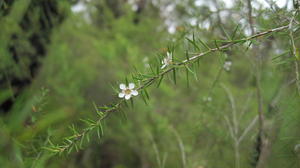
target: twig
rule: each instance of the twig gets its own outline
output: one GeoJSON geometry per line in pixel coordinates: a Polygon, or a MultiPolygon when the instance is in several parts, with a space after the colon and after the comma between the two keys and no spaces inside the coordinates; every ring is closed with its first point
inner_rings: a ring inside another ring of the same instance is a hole
{"type": "MultiPolygon", "coordinates": [[[[256,165],[256,167],[260,167],[260,165],[262,158],[263,154],[262,154],[264,149],[266,146],[264,142],[265,142],[264,129],[264,122],[263,105],[263,101],[261,85],[261,57],[256,53],[258,49],[257,45],[255,45],[254,48],[254,55],[256,55],[255,66],[256,70],[255,77],[256,89],[257,103],[258,107],[257,107],[259,123],[258,130],[259,128],[259,133],[258,135],[261,142],[259,147],[260,151],[260,153],[258,153],[258,161],[256,165]]],[[[251,30],[251,31],[252,36],[255,32],[255,31],[253,27],[252,12],[252,7],[251,0],[247,0],[248,4],[248,11],[249,23],[251,30]]]]}
{"type": "Polygon", "coordinates": [[[239,135],[238,134],[238,128],[239,126],[237,120],[237,113],[236,115],[237,111],[236,108],[235,101],[232,94],[229,89],[222,84],[223,85],[221,85],[227,94],[229,100],[231,105],[232,116],[234,132],[235,136],[239,135]]]}
{"type": "Polygon", "coordinates": [[[187,163],[186,158],[185,150],[184,145],[181,138],[180,137],[178,133],[175,129],[176,128],[171,127],[171,129],[173,132],[177,140],[181,155],[182,164],[182,168],[186,168],[187,163]]]}
{"type": "Polygon", "coordinates": [[[298,12],[298,10],[296,10],[293,15],[290,21],[289,26],[289,35],[292,48],[292,54],[295,58],[294,65],[295,65],[295,69],[296,83],[297,88],[299,96],[300,94],[300,87],[299,70],[298,60],[299,58],[297,56],[297,52],[294,39],[293,34],[293,23],[298,12]]]}
{"type": "Polygon", "coordinates": [[[156,157],[157,163],[159,168],[164,168],[163,163],[161,160],[159,151],[155,142],[152,136],[151,135],[152,144],[153,142],[153,147],[156,157]]]}
{"type": "Polygon", "coordinates": [[[234,98],[232,94],[228,88],[224,85],[222,84],[221,86],[225,91],[231,105],[232,117],[232,124],[227,116],[224,117],[229,129],[229,132],[234,142],[235,161],[235,168],[240,168],[240,146],[241,142],[246,136],[250,130],[254,127],[258,117],[256,116],[243,131],[242,135],[239,135],[239,131],[240,123],[237,122],[237,112],[235,103],[234,98]]]}
{"type": "MultiPolygon", "coordinates": [[[[229,48],[237,44],[246,42],[275,32],[279,32],[285,30],[289,28],[289,25],[285,25],[280,27],[267,30],[247,37],[237,40],[228,41],[227,44],[221,46],[216,48],[211,48],[204,52],[202,52],[191,57],[178,63],[174,63],[173,65],[157,74],[151,77],[146,78],[140,82],[142,82],[141,86],[136,89],[138,90],[142,90],[149,86],[157,80],[159,79],[166,74],[170,72],[171,72],[177,68],[183,68],[187,66],[185,65],[191,64],[198,60],[200,58],[211,53],[224,50],[229,48]]],[[[63,153],[63,152],[72,150],[75,147],[77,150],[77,143],[78,141],[82,141],[82,138],[89,134],[92,131],[101,126],[101,122],[105,119],[113,112],[118,110],[124,102],[124,100],[120,100],[114,105],[107,109],[102,112],[104,114],[98,120],[94,121],[95,124],[91,127],[84,129],[81,133],[77,133],[69,138],[65,140],[68,140],[62,145],[54,145],[51,147],[44,147],[44,149],[47,149],[55,153],[63,153]]]]}
{"type": "Polygon", "coordinates": [[[253,24],[252,11],[252,7],[251,0],[247,0],[248,10],[248,18],[251,31],[252,36],[255,32],[253,24]]]}
{"type": "Polygon", "coordinates": [[[258,116],[256,116],[250,123],[246,129],[244,131],[240,137],[239,137],[238,141],[239,143],[244,139],[247,134],[255,125],[258,119],[258,116]]]}
{"type": "Polygon", "coordinates": [[[240,120],[246,112],[247,108],[248,109],[250,101],[251,100],[253,96],[253,92],[252,92],[248,94],[247,99],[245,105],[244,104],[242,111],[241,109],[241,113],[239,119],[240,120]]]}

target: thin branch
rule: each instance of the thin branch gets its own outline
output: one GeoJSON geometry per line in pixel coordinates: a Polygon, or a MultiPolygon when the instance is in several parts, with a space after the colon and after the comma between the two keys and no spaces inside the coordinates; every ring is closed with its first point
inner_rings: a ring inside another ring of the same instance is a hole
{"type": "MultiPolygon", "coordinates": [[[[260,146],[259,147],[261,152],[259,153],[258,154],[259,158],[257,166],[259,167],[262,155],[262,151],[263,151],[265,147],[264,140],[265,142],[264,129],[264,122],[263,105],[263,101],[261,83],[261,57],[259,57],[256,53],[253,54],[258,57],[255,61],[256,72],[255,75],[256,92],[257,98],[257,103],[258,107],[257,107],[259,123],[258,129],[259,129],[259,136],[262,142],[260,146]]],[[[248,4],[248,11],[249,23],[251,30],[251,31],[252,36],[255,32],[254,27],[253,29],[252,11],[252,7],[251,0],[247,0],[248,4]]],[[[254,52],[256,52],[258,49],[257,45],[255,45],[254,48],[254,52]]]]}
{"type": "Polygon", "coordinates": [[[163,168],[162,163],[160,156],[159,151],[155,142],[154,141],[153,139],[153,148],[155,152],[157,163],[159,168],[163,168]]]}
{"type": "Polygon", "coordinates": [[[230,121],[226,115],[224,118],[227,125],[228,125],[229,131],[229,132],[231,136],[234,141],[236,140],[236,138],[234,134],[233,128],[230,122],[230,121]]]}
{"type": "Polygon", "coordinates": [[[297,88],[298,92],[299,96],[300,94],[300,84],[299,69],[298,60],[299,58],[297,56],[297,52],[294,39],[293,34],[293,23],[295,20],[295,18],[298,12],[298,10],[296,10],[293,15],[290,21],[289,26],[289,35],[292,48],[292,54],[295,58],[294,65],[295,65],[295,69],[296,83],[297,88]]]}
{"type": "MultiPolygon", "coordinates": [[[[280,27],[267,30],[247,37],[237,40],[227,41],[226,44],[216,48],[211,48],[204,52],[202,52],[191,57],[178,63],[175,63],[167,69],[163,70],[156,75],[147,78],[141,81],[142,85],[136,89],[139,91],[142,90],[149,86],[157,80],[159,79],[166,74],[170,72],[171,72],[177,68],[182,68],[186,67],[186,65],[194,63],[196,61],[202,57],[209,54],[227,49],[237,44],[243,43],[263,36],[271,34],[271,33],[283,31],[289,28],[289,25],[285,25],[280,27]]],[[[92,131],[101,126],[101,122],[105,119],[113,112],[118,110],[124,102],[123,98],[122,100],[120,100],[115,104],[111,106],[105,110],[101,112],[103,114],[99,119],[95,121],[92,127],[86,128],[80,133],[78,133],[68,138],[66,138],[67,141],[62,145],[56,145],[49,148],[50,147],[44,147],[44,149],[47,149],[55,153],[62,153],[66,151],[70,151],[75,147],[77,150],[77,143],[80,141],[87,135],[92,131]]]]}
{"type": "Polygon", "coordinates": [[[82,138],[92,131],[96,129],[97,127],[101,127],[101,122],[108,117],[111,113],[111,112],[115,111],[119,108],[121,104],[124,100],[122,100],[115,104],[114,106],[103,112],[102,111],[102,116],[90,127],[85,129],[80,133],[75,134],[72,136],[68,138],[65,138],[66,142],[62,145],[53,146],[49,148],[47,147],[43,147],[44,149],[60,154],[67,151],[70,152],[75,146],[76,150],[78,148],[77,144],[78,142],[83,140],[82,138]]]}
{"type": "Polygon", "coordinates": [[[244,139],[247,134],[255,125],[258,119],[258,116],[256,116],[250,123],[246,129],[244,131],[240,137],[239,137],[238,141],[239,143],[244,139]]]}
{"type": "Polygon", "coordinates": [[[252,15],[252,7],[251,0],[247,0],[248,10],[248,18],[250,26],[252,36],[255,32],[254,28],[253,24],[254,26],[252,15]]]}
{"type": "Polygon", "coordinates": [[[242,111],[241,109],[241,113],[239,119],[240,120],[244,115],[248,109],[249,108],[250,100],[251,100],[253,96],[253,92],[252,91],[249,95],[248,93],[247,99],[245,105],[244,104],[242,111]]]}
{"type": "Polygon", "coordinates": [[[186,168],[187,163],[186,158],[185,150],[184,145],[182,139],[181,139],[179,134],[174,127],[171,127],[171,129],[173,132],[177,140],[181,155],[182,164],[182,168],[186,168]]]}
{"type": "Polygon", "coordinates": [[[237,114],[236,114],[237,112],[235,102],[232,94],[228,88],[224,85],[223,84],[221,85],[222,87],[225,91],[230,102],[232,110],[231,109],[232,113],[232,117],[234,132],[235,136],[238,136],[238,130],[239,126],[237,120],[237,114]]]}
{"type": "Polygon", "coordinates": [[[257,111],[258,109],[259,121],[259,134],[262,138],[264,136],[263,133],[264,126],[264,122],[263,105],[263,101],[261,93],[260,76],[260,75],[257,71],[256,78],[256,91],[258,104],[257,111]]]}

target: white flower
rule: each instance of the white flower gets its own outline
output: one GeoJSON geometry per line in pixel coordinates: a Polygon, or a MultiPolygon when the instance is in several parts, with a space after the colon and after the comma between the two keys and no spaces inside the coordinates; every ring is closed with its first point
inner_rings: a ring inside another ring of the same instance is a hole
{"type": "Polygon", "coordinates": [[[150,66],[149,62],[149,58],[147,57],[146,56],[143,60],[143,61],[145,68],[149,68],[150,66]]]}
{"type": "Polygon", "coordinates": [[[168,52],[167,53],[167,57],[163,59],[162,64],[161,70],[162,69],[171,64],[172,64],[172,53],[168,52]]]}
{"type": "Polygon", "coordinates": [[[294,147],[294,151],[297,153],[300,152],[300,144],[296,144],[294,147]]]}
{"type": "Polygon", "coordinates": [[[232,67],[232,62],[230,61],[226,61],[223,66],[223,67],[226,71],[230,71],[231,65],[232,67]]]}
{"type": "Polygon", "coordinates": [[[212,97],[208,96],[210,97],[203,97],[203,101],[206,102],[211,102],[212,101],[212,97]]]}
{"type": "Polygon", "coordinates": [[[135,85],[134,83],[129,83],[128,87],[127,88],[125,84],[120,84],[119,86],[122,91],[120,92],[118,96],[120,97],[118,98],[125,98],[127,100],[131,98],[131,96],[136,96],[138,95],[138,91],[134,89],[135,85]]]}

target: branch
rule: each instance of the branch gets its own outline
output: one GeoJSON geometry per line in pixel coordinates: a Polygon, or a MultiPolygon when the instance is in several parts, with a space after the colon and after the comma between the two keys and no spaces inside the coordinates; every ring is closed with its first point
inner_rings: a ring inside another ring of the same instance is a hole
{"type": "Polygon", "coordinates": [[[289,26],[289,31],[290,31],[289,33],[290,41],[292,48],[292,54],[295,58],[294,65],[295,65],[295,69],[296,83],[297,88],[298,92],[299,96],[300,94],[300,83],[299,72],[299,68],[298,61],[299,59],[297,55],[297,50],[295,45],[295,41],[293,35],[293,23],[295,20],[295,18],[298,12],[298,10],[296,10],[293,15],[290,21],[289,26]]]}
{"type": "Polygon", "coordinates": [[[250,24],[251,34],[254,34],[255,32],[253,24],[252,11],[252,7],[251,0],[247,0],[248,10],[249,24],[250,24]]]}
{"type": "Polygon", "coordinates": [[[238,141],[239,143],[244,139],[247,134],[255,125],[258,119],[257,115],[249,124],[247,128],[243,131],[242,135],[239,137],[238,141]]]}
{"type": "MultiPolygon", "coordinates": [[[[84,129],[79,133],[73,128],[74,135],[69,137],[65,138],[65,142],[61,145],[55,145],[53,144],[49,147],[43,147],[43,148],[52,152],[55,154],[61,154],[67,151],[69,153],[75,148],[77,151],[79,147],[80,148],[86,136],[88,142],[89,140],[89,133],[95,130],[98,130],[99,139],[102,135],[102,127],[101,122],[109,116],[113,112],[119,110],[122,104],[126,101],[122,99],[115,104],[110,106],[106,106],[101,108],[104,111],[100,111],[100,108],[96,109],[99,116],[99,119],[95,121],[91,120],[83,120],[88,123],[88,127],[84,129]],[[81,144],[78,146],[78,142],[81,144]]],[[[216,48],[208,48],[208,50],[204,52],[199,53],[180,62],[175,63],[170,66],[164,70],[159,70],[157,74],[152,76],[147,75],[147,77],[141,81],[142,84],[137,88],[138,92],[143,90],[168,73],[177,69],[182,68],[186,68],[186,66],[193,63],[202,57],[211,53],[222,51],[229,48],[234,45],[246,42],[275,32],[279,32],[289,28],[289,24],[285,26],[283,26],[276,28],[270,29],[238,40],[222,41],[226,43],[226,44],[216,48]]]]}

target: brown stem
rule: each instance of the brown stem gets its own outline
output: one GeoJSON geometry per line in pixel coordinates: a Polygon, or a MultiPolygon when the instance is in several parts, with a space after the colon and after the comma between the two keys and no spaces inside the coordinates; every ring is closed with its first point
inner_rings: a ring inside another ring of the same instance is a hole
{"type": "Polygon", "coordinates": [[[252,36],[254,34],[255,32],[253,24],[252,11],[252,7],[251,0],[247,0],[248,10],[248,18],[250,26],[252,36]]]}

